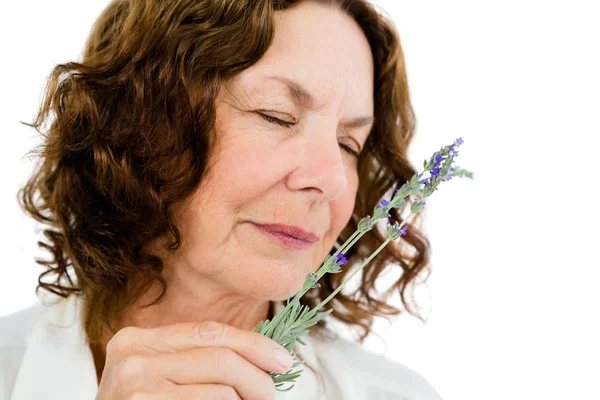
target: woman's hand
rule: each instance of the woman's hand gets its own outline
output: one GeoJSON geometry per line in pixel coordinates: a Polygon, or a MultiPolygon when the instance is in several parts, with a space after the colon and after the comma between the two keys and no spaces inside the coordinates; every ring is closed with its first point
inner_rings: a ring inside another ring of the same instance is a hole
{"type": "Polygon", "coordinates": [[[232,399],[255,400],[274,399],[276,391],[273,381],[268,372],[284,373],[290,370],[293,360],[287,350],[271,339],[256,332],[241,330],[225,324],[210,321],[201,323],[184,323],[149,329],[130,327],[122,328],[109,342],[106,349],[106,360],[96,400],[155,399],[232,399]],[[287,364],[283,366],[276,359],[277,350],[282,350],[287,357],[287,364]]]}

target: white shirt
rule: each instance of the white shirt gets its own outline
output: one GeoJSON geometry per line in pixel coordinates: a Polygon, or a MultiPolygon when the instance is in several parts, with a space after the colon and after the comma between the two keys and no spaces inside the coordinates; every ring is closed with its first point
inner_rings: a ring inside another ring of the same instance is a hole
{"type": "MultiPolygon", "coordinates": [[[[98,387],[95,365],[84,331],[81,316],[83,300],[74,294],[45,305],[40,303],[0,319],[0,400],[94,400],[98,387]]],[[[322,341],[309,333],[302,338],[306,345],[301,347],[300,353],[311,366],[320,372],[325,383],[325,394],[318,391],[318,380],[309,368],[302,366],[303,372],[289,392],[277,392],[276,400],[324,399],[339,400],[443,400],[427,380],[414,371],[382,356],[365,350],[357,343],[341,338],[332,343],[322,341]]],[[[282,304],[276,303],[280,309],[282,304]]]]}

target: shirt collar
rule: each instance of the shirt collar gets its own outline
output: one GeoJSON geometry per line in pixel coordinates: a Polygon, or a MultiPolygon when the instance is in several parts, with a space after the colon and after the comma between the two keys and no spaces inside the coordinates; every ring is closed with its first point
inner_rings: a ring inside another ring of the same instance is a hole
{"type": "Polygon", "coordinates": [[[29,338],[13,390],[11,400],[25,400],[56,399],[69,400],[92,399],[97,395],[97,378],[93,357],[90,349],[83,334],[81,312],[81,297],[74,295],[70,295],[65,299],[61,299],[47,308],[39,321],[34,327],[29,338]]]}

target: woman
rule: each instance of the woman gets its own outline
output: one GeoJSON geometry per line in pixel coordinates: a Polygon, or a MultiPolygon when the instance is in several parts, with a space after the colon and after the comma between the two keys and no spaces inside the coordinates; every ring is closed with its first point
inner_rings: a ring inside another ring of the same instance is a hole
{"type": "MultiPolygon", "coordinates": [[[[49,242],[39,244],[54,255],[51,261],[37,261],[48,268],[40,277],[38,288],[53,294],[53,300],[9,316],[0,321],[3,399],[248,399],[440,399],[430,384],[417,373],[327,332],[326,320],[311,328],[300,353],[306,367],[290,392],[277,392],[268,372],[288,372],[292,357],[274,341],[251,330],[261,321],[274,316],[288,296],[299,291],[308,272],[315,272],[329,255],[355,231],[358,223],[386,193],[403,184],[415,172],[406,157],[415,126],[400,43],[394,26],[364,1],[116,0],[99,16],[87,43],[82,61],[57,66],[50,78],[45,99],[33,127],[39,130],[52,113],[56,114],[39,152],[42,161],[19,195],[24,211],[51,227],[44,232],[49,242]]],[[[411,251],[391,243],[365,269],[356,293],[339,293],[325,308],[334,310],[330,317],[363,330],[360,342],[369,334],[374,316],[399,314],[399,310],[374,297],[399,292],[405,305],[404,290],[428,263],[428,242],[413,225],[404,239],[411,251]],[[403,268],[403,275],[386,293],[375,292],[374,281],[391,262],[403,268]]],[[[355,265],[370,255],[386,238],[374,229],[349,251],[345,272],[326,275],[302,302],[313,307],[335,290],[355,265]]]]}

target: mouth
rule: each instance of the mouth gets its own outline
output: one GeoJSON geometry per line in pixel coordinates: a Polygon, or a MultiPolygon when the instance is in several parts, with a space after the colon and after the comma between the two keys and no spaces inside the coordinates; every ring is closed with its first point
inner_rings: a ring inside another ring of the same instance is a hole
{"type": "Polygon", "coordinates": [[[319,237],[311,233],[301,230],[300,228],[274,224],[270,225],[264,225],[253,223],[250,224],[267,237],[284,246],[291,249],[298,250],[306,249],[312,246],[312,244],[319,240],[319,237]]]}

